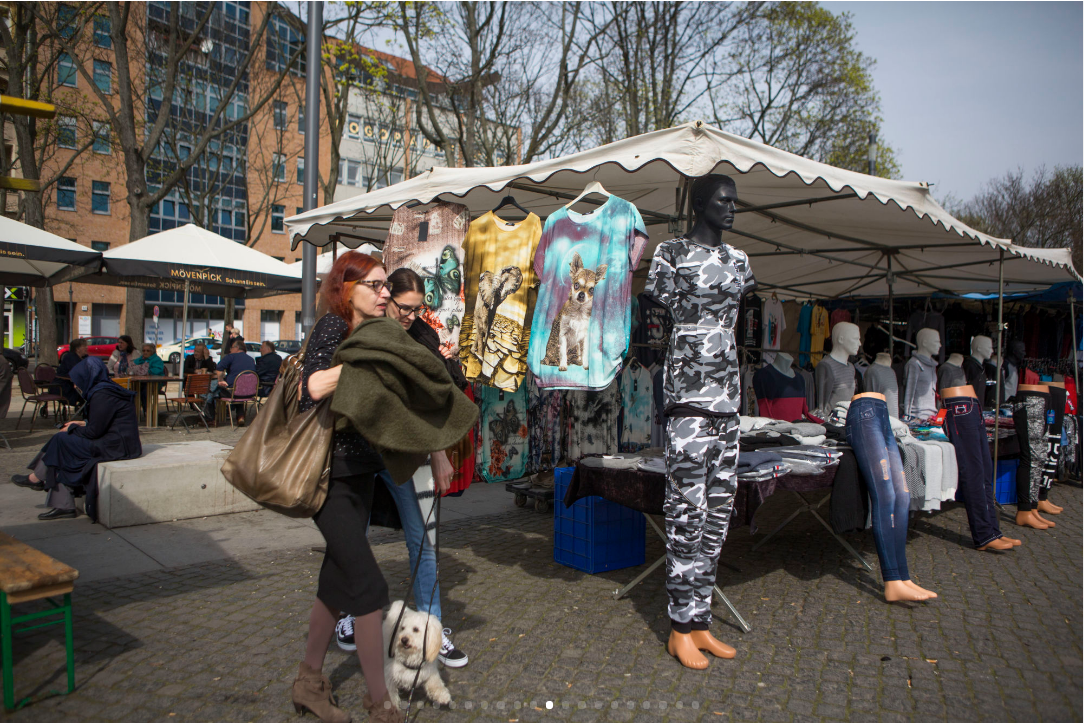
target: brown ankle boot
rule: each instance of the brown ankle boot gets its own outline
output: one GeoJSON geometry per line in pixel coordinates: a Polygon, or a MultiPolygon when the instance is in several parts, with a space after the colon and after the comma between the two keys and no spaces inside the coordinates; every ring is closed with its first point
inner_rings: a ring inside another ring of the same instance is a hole
{"type": "Polygon", "coordinates": [[[327,677],[302,662],[299,667],[297,678],[293,681],[292,693],[293,703],[298,714],[306,709],[325,722],[350,722],[351,720],[347,713],[335,705],[330,681],[327,677]]]}
{"type": "Polygon", "coordinates": [[[370,722],[405,722],[405,715],[395,705],[391,700],[390,694],[387,692],[382,700],[374,703],[370,695],[367,693],[363,695],[363,707],[367,709],[370,722]]]}

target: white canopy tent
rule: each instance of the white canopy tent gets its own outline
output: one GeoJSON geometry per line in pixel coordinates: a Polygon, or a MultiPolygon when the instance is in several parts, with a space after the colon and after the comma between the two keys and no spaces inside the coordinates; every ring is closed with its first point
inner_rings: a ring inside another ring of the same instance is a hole
{"type": "MultiPolygon", "coordinates": [[[[543,217],[576,196],[591,181],[599,181],[607,190],[638,205],[652,239],[642,261],[642,276],[656,244],[685,230],[689,215],[688,187],[692,178],[711,173],[730,174],[736,181],[739,199],[734,229],[725,241],[749,253],[761,288],[778,289],[799,297],[837,298],[842,297],[990,291],[998,286],[999,260],[1005,259],[1005,292],[1042,289],[1057,281],[1081,278],[1073,271],[1068,250],[1028,250],[978,232],[951,216],[932,198],[928,184],[883,179],[818,163],[696,122],[627,139],[584,152],[532,164],[489,168],[434,168],[410,180],[286,219],[294,248],[302,239],[321,247],[335,241],[350,246],[384,241],[393,208],[442,200],[463,203],[476,215],[494,207],[506,193],[513,193],[520,204],[543,217]]],[[[602,203],[596,195],[584,202],[602,203]]]]}
{"type": "Polygon", "coordinates": [[[0,283],[12,286],[52,286],[98,270],[102,254],[79,244],[38,228],[4,217],[0,216],[0,283]]]}
{"type": "MultiPolygon", "coordinates": [[[[334,262],[337,255],[335,251],[323,253],[317,256],[316,267],[317,280],[321,280],[327,274],[334,262]]],[[[379,260],[383,254],[378,247],[371,243],[363,243],[355,249],[362,253],[371,255],[379,260]]],[[[289,265],[291,269],[295,270],[299,276],[302,274],[302,268],[303,262],[300,260],[289,265]]]]}

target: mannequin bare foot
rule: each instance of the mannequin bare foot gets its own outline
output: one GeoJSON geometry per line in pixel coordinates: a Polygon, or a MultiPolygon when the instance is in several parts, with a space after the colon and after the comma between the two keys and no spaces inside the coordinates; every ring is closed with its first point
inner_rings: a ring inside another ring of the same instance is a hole
{"type": "Polygon", "coordinates": [[[1014,546],[1018,546],[1022,545],[1022,541],[1019,539],[1011,538],[1003,535],[1002,540],[1006,541],[1010,543],[1014,546]]]}
{"type": "Polygon", "coordinates": [[[885,599],[889,602],[915,602],[928,600],[930,596],[919,593],[902,581],[885,581],[885,599]]]}
{"type": "Polygon", "coordinates": [[[702,670],[708,667],[709,661],[698,649],[697,645],[692,641],[692,634],[684,634],[672,630],[667,646],[667,650],[669,654],[676,657],[683,666],[697,670],[702,670]]]}
{"type": "Polygon", "coordinates": [[[1052,528],[1056,527],[1056,523],[1050,520],[1043,518],[1039,513],[1038,509],[1033,509],[1031,512],[1033,516],[1041,522],[1052,528]]]}
{"type": "Polygon", "coordinates": [[[1037,509],[1042,512],[1053,515],[1057,515],[1061,513],[1063,509],[1062,507],[1055,505],[1048,500],[1039,500],[1037,504],[1037,509]]]}
{"type": "Polygon", "coordinates": [[[1050,527],[1050,526],[1040,521],[1033,511],[1018,511],[1014,522],[1019,526],[1024,527],[1030,527],[1039,530],[1044,530],[1050,527]]]}
{"type": "Polygon", "coordinates": [[[914,583],[913,581],[908,579],[902,582],[907,586],[913,590],[921,593],[925,595],[929,598],[934,599],[939,596],[934,592],[923,588],[914,583]]]}
{"type": "Polygon", "coordinates": [[[997,551],[1010,550],[1015,547],[1011,542],[1002,538],[995,539],[984,545],[977,548],[980,551],[993,550],[997,551]]]}
{"type": "Polygon", "coordinates": [[[732,647],[724,643],[719,641],[707,630],[693,630],[690,635],[695,646],[700,650],[706,651],[716,657],[726,659],[733,659],[736,655],[736,650],[732,647]]]}

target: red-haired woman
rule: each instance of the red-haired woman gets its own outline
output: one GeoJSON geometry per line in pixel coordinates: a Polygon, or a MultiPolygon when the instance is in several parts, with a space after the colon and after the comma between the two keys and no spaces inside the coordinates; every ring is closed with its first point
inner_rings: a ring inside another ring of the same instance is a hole
{"type": "MultiPolygon", "coordinates": [[[[326,540],[326,551],[319,577],[317,597],[312,609],[305,656],[293,685],[293,699],[296,710],[307,709],[324,721],[346,722],[351,718],[334,704],[330,681],[322,673],[322,666],[341,611],[354,615],[357,655],[369,690],[364,702],[372,721],[402,721],[402,713],[392,705],[385,683],[381,609],[388,604],[388,588],[365,536],[377,472],[385,468],[381,457],[358,432],[335,432],[331,475],[326,502],[313,519],[326,540]]],[[[339,257],[322,283],[320,306],[325,312],[312,329],[305,356],[299,409],[303,412],[334,393],[343,367],[330,365],[335,350],[360,322],[384,316],[389,294],[384,268],[370,256],[350,250],[339,257]]]]}

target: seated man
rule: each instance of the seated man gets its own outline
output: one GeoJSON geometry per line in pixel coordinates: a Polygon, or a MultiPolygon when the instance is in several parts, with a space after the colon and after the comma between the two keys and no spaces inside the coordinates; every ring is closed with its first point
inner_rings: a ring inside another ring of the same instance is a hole
{"type": "Polygon", "coordinates": [[[270,341],[264,341],[261,346],[261,356],[256,359],[256,370],[260,380],[259,395],[264,396],[269,394],[277,379],[282,359],[276,352],[274,343],[270,341]]]}
{"type": "Polygon", "coordinates": [[[204,343],[201,342],[196,344],[193,350],[193,354],[185,358],[183,369],[183,373],[186,378],[189,374],[199,373],[205,373],[214,374],[217,368],[215,362],[211,357],[209,351],[204,343]]]}
{"type": "Polygon", "coordinates": [[[142,453],[133,393],[110,381],[105,364],[97,357],[87,357],[71,370],[71,381],[87,402],[86,421],[70,421],[50,439],[30,464],[30,475],[12,475],[12,483],[37,491],[49,490],[47,505],[52,509],[37,516],[43,520],[77,517],[73,495],[86,494],[86,512],[93,520],[97,520],[97,464],[101,462],[138,458],[142,453]]]}
{"type": "MultiPolygon", "coordinates": [[[[246,352],[243,338],[234,337],[229,354],[223,355],[218,363],[216,372],[217,384],[213,384],[211,391],[205,398],[204,415],[209,421],[214,419],[216,400],[227,392],[227,388],[232,386],[237,376],[243,371],[256,371],[255,361],[246,352]]],[[[243,422],[243,417],[238,417],[239,423],[243,422]]]]}
{"type": "Polygon", "coordinates": [[[72,385],[71,378],[71,372],[77,364],[87,357],[88,352],[86,340],[81,338],[71,340],[68,351],[63,354],[56,372],[58,378],[64,378],[57,380],[59,388],[58,393],[64,396],[72,406],[76,407],[82,403],[82,398],[72,385]]]}

